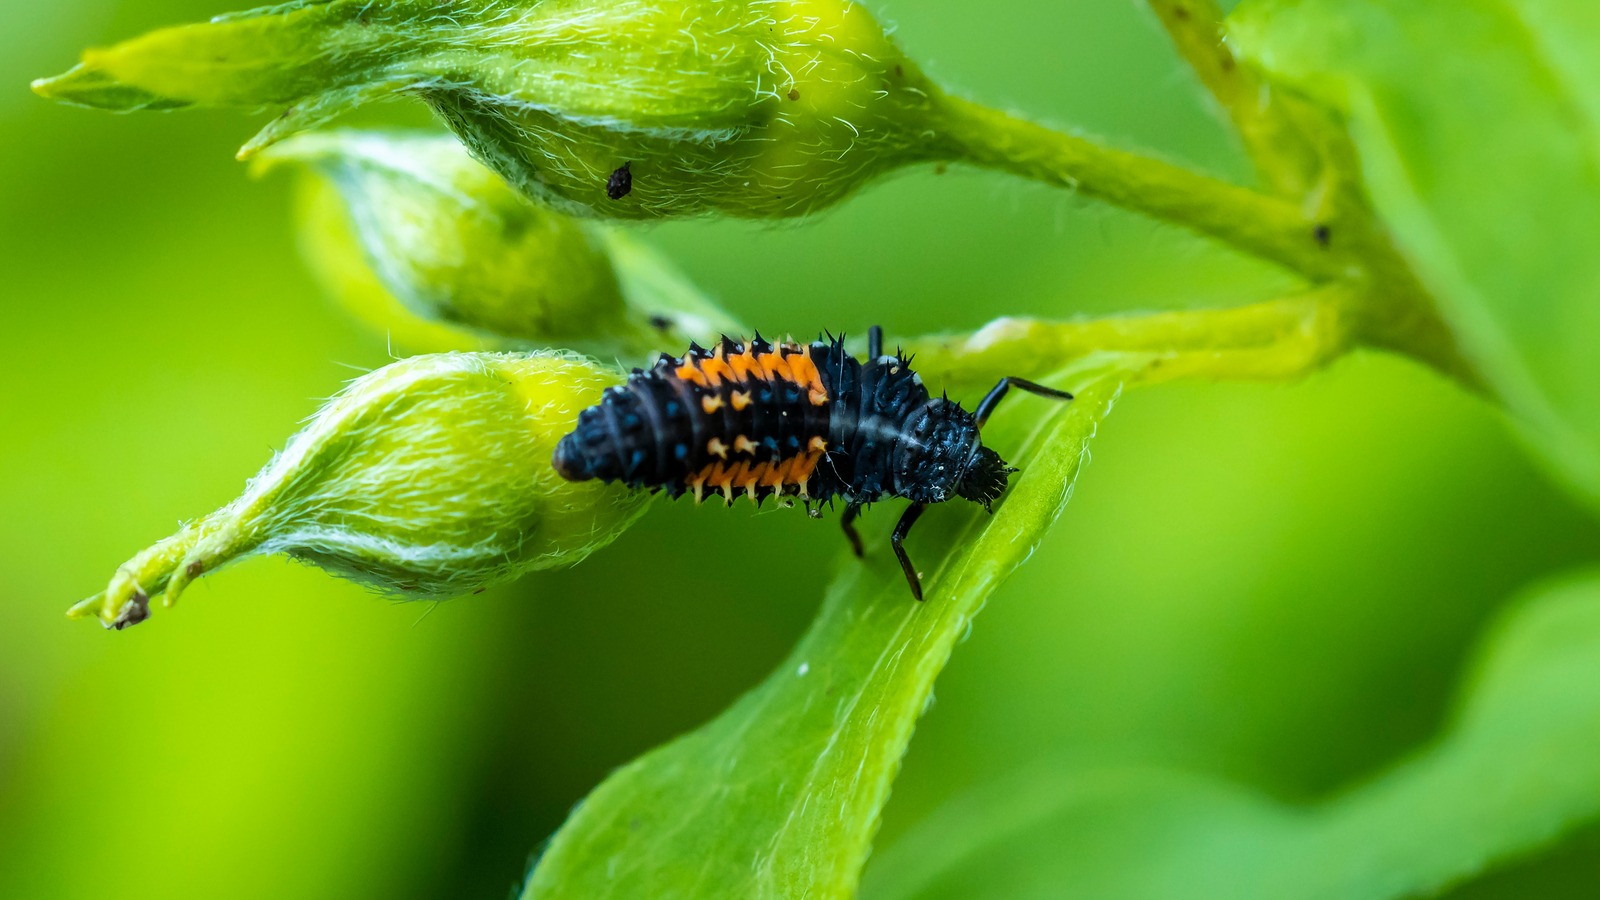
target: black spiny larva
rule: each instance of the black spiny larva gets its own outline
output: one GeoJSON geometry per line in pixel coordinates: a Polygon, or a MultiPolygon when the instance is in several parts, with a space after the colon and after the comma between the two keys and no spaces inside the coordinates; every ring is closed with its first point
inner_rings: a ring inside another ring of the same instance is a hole
{"type": "Polygon", "coordinates": [[[858,557],[863,549],[853,523],[865,505],[894,496],[911,500],[890,540],[916,599],[922,599],[920,580],[902,545],[907,533],[927,506],[959,497],[990,507],[1006,487],[1011,468],[979,438],[982,426],[1011,387],[1068,401],[1072,395],[1017,378],[1003,378],[971,413],[946,398],[932,398],[904,355],[884,355],[881,328],[870,330],[868,359],[859,361],[844,350],[842,338],[774,345],[757,337],[747,344],[724,337],[712,351],[694,344],[682,359],[663,355],[650,369],[635,369],[625,384],[605,390],[600,403],[581,412],[575,430],[560,441],[551,462],[560,476],[577,481],[595,479],[702,499],[708,491],[721,492],[729,505],[740,492],[759,504],[769,496],[799,497],[816,516],[814,505],[841,499],[846,504],[841,523],[858,557]]]}

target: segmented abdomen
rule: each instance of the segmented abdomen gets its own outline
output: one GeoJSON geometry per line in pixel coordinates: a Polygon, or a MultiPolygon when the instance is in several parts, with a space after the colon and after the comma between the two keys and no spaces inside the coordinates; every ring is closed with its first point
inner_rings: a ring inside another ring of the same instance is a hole
{"type": "Polygon", "coordinates": [[[635,371],[624,385],[606,390],[599,404],[581,412],[576,429],[559,443],[553,462],[558,472],[571,480],[597,479],[666,490],[674,497],[691,492],[699,501],[706,493],[721,492],[729,504],[740,493],[757,502],[774,494],[823,500],[838,492],[839,483],[821,463],[828,448],[832,397],[825,371],[843,351],[833,344],[772,345],[758,338],[747,346],[725,338],[713,351],[695,346],[682,358],[663,357],[651,369],[635,371]]]}

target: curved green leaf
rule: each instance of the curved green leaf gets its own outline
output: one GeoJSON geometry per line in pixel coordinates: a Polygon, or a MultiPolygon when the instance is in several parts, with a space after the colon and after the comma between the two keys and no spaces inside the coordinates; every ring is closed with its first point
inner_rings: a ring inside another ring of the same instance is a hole
{"type": "MultiPolygon", "coordinates": [[[[1043,400],[1019,400],[1002,414],[1008,423],[1036,425],[1025,442],[1016,429],[997,428],[987,437],[1002,448],[1026,446],[1017,457],[1023,470],[992,518],[945,507],[930,513],[908,545],[915,560],[944,562],[926,570],[927,602],[913,603],[903,577],[882,543],[871,545],[865,565],[849,558],[808,635],[769,678],[711,723],[643,757],[614,774],[589,797],[559,833],[529,879],[525,898],[852,897],[883,807],[916,721],[929,703],[934,680],[992,591],[1027,557],[1065,505],[1095,429],[1120,392],[1123,368],[1100,369],[1051,382],[1081,387],[1077,401],[1050,411],[1043,400]]],[[[784,573],[778,568],[769,588],[781,594],[784,573]]]]}
{"type": "Polygon", "coordinates": [[[1099,898],[1301,898],[1305,900],[1384,900],[1428,894],[1535,850],[1578,826],[1600,818],[1600,572],[1536,590],[1492,631],[1465,689],[1462,707],[1439,742],[1371,781],[1307,811],[1277,804],[1240,786],[1196,776],[1146,771],[1037,774],[968,798],[935,816],[894,846],[869,870],[863,894],[871,900],[1094,897],[1099,898]]]}
{"type": "Polygon", "coordinates": [[[1592,502],[1600,502],[1600,295],[1600,5],[1587,0],[1252,0],[1229,20],[1230,38],[1243,57],[1347,114],[1373,202],[1441,306],[1462,344],[1553,468],[1592,502]]]}

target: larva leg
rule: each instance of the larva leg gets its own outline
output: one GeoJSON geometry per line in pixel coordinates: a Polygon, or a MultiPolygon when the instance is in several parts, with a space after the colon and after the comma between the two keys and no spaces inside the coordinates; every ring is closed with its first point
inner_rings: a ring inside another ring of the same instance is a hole
{"type": "Polygon", "coordinates": [[[860,513],[861,505],[852,503],[845,508],[841,518],[841,527],[848,539],[855,555],[859,558],[865,557],[861,539],[853,523],[860,513]]]}
{"type": "Polygon", "coordinates": [[[926,508],[926,504],[916,503],[907,508],[898,523],[891,537],[891,544],[905,574],[914,597],[918,601],[924,600],[919,577],[903,546],[903,542],[911,528],[926,508]]]}
{"type": "Polygon", "coordinates": [[[1012,386],[1040,396],[1067,401],[1073,400],[1074,396],[1070,393],[1047,387],[1022,379],[1008,376],[1002,379],[979,404],[974,414],[980,430],[1012,386]]]}

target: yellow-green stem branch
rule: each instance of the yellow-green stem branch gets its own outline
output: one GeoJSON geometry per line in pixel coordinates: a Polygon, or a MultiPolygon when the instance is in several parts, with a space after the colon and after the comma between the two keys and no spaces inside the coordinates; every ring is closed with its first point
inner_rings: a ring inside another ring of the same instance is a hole
{"type": "Polygon", "coordinates": [[[936,335],[909,340],[904,349],[917,355],[920,368],[930,380],[972,384],[1006,376],[1039,377],[1091,356],[1123,360],[1137,373],[1129,384],[1187,379],[1288,381],[1317,370],[1346,352],[1357,342],[1351,328],[1351,293],[1341,286],[1330,286],[1275,300],[1234,308],[1131,315],[1071,321],[1002,318],[970,335],[936,335]]]}

